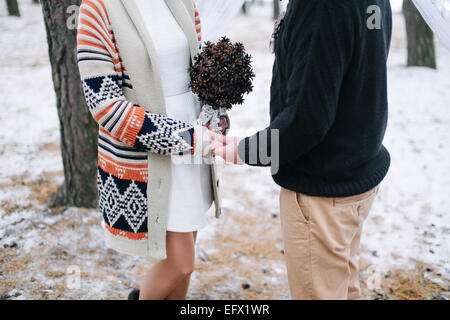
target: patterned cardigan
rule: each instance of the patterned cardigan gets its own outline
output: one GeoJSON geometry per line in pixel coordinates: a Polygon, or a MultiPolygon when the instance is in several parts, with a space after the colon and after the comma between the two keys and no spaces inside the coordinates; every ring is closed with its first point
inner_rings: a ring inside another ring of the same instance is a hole
{"type": "MultiPolygon", "coordinates": [[[[123,253],[150,256],[159,259],[165,258],[165,253],[149,253],[147,241],[149,237],[147,215],[148,153],[151,152],[167,156],[174,154],[203,154],[204,150],[200,149],[196,146],[196,138],[201,129],[156,113],[149,112],[138,104],[127,100],[124,95],[125,90],[133,90],[133,85],[116,43],[116,38],[108,13],[106,0],[83,0],[80,8],[77,38],[77,57],[85,98],[90,112],[99,125],[98,146],[98,174],[97,178],[99,205],[99,209],[103,216],[102,224],[105,229],[108,246],[123,253]]],[[[201,41],[201,32],[199,16],[195,8],[195,25],[199,44],[201,41]]]]}

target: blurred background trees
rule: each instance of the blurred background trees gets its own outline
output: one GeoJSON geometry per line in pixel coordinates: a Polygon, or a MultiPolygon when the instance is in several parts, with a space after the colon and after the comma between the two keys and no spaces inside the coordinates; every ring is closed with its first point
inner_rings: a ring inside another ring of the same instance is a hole
{"type": "MultiPolygon", "coordinates": [[[[250,6],[256,3],[263,4],[264,2],[264,0],[246,0],[243,5],[242,8],[243,13],[246,14],[248,13],[250,6]]],[[[282,0],[269,0],[273,2],[273,13],[274,11],[273,18],[274,20],[277,19],[280,13],[280,1],[282,0]]]]}
{"type": "Polygon", "coordinates": [[[435,51],[434,36],[432,31],[429,27],[416,8],[412,0],[403,0],[403,12],[405,19],[407,39],[407,48],[408,52],[407,63],[408,66],[424,66],[436,69],[436,56],[435,51]]]}
{"type": "Polygon", "coordinates": [[[277,19],[280,14],[280,0],[273,0],[274,12],[274,16],[273,14],[274,20],[277,19]]]}
{"type": "MultiPolygon", "coordinates": [[[[20,11],[19,7],[18,0],[6,0],[6,4],[9,16],[16,16],[20,17],[20,11]]],[[[31,0],[33,3],[38,4],[39,4],[40,0],[31,0]]]]}
{"type": "Polygon", "coordinates": [[[12,16],[20,16],[20,12],[19,7],[17,0],[6,0],[7,10],[8,8],[8,14],[12,16]]]}

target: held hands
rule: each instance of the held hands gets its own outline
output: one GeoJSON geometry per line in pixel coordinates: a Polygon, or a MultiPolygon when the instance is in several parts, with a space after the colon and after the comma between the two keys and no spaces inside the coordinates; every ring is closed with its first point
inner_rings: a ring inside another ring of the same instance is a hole
{"type": "Polygon", "coordinates": [[[214,110],[206,105],[203,108],[199,118],[199,122],[209,129],[210,139],[210,147],[212,154],[223,158],[226,162],[230,162],[236,164],[241,164],[245,163],[238,157],[238,146],[240,139],[231,137],[227,139],[226,135],[230,126],[229,123],[229,119],[225,111],[216,114],[217,110],[214,110]],[[215,130],[212,127],[217,127],[217,124],[211,126],[211,121],[215,118],[221,131],[215,130]]]}
{"type": "Polygon", "coordinates": [[[239,158],[238,153],[238,145],[241,139],[234,137],[227,137],[223,135],[210,131],[211,150],[213,154],[222,158],[227,162],[238,164],[244,164],[244,162],[239,158]]]}

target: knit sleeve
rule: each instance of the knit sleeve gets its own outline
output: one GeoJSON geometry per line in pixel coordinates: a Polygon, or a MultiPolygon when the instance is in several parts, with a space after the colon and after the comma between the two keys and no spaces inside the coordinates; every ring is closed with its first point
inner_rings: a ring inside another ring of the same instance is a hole
{"type": "Polygon", "coordinates": [[[77,52],[78,64],[85,98],[90,112],[98,124],[118,140],[134,148],[154,152],[162,155],[191,153],[195,154],[204,153],[202,148],[198,148],[197,138],[205,142],[205,128],[200,126],[192,126],[180,121],[161,115],[149,112],[137,104],[126,100],[122,88],[132,86],[127,76],[114,41],[113,31],[108,17],[106,8],[102,0],[83,0],[80,8],[77,35],[77,52]]]}
{"type": "Polygon", "coordinates": [[[340,1],[329,0],[295,3],[290,2],[293,6],[288,24],[283,26],[285,34],[281,39],[280,49],[276,58],[286,71],[283,83],[275,84],[286,88],[283,105],[270,107],[281,110],[271,122],[269,127],[241,141],[238,149],[239,155],[247,164],[260,166],[269,164],[261,164],[259,159],[260,155],[275,156],[270,152],[278,152],[279,165],[290,163],[309,151],[321,142],[333,124],[336,114],[341,86],[353,49],[354,29],[352,29],[352,18],[340,1]],[[277,130],[278,142],[276,146],[272,145],[272,130],[277,130]],[[252,157],[248,154],[254,149],[257,154],[252,157]],[[255,159],[254,163],[250,163],[250,159],[255,159]]]}

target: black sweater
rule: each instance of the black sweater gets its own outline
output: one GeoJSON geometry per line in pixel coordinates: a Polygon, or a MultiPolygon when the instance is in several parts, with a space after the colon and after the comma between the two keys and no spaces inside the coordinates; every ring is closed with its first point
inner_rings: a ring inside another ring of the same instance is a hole
{"type": "Polygon", "coordinates": [[[278,37],[275,44],[275,59],[271,89],[270,114],[270,126],[251,137],[245,138],[239,145],[239,155],[249,165],[266,165],[258,156],[256,163],[248,150],[258,150],[259,155],[271,154],[271,129],[278,129],[279,170],[275,172],[272,160],[273,179],[276,183],[287,189],[313,196],[342,197],[366,192],[380,183],[387,173],[390,163],[389,153],[382,144],[386,128],[388,107],[387,94],[387,63],[392,27],[392,15],[389,0],[291,0],[278,37]],[[381,9],[379,17],[376,11],[367,10],[374,4],[381,9]],[[381,21],[381,28],[376,27],[377,17],[381,21]],[[267,140],[267,144],[259,143],[261,138],[267,140]]]}

